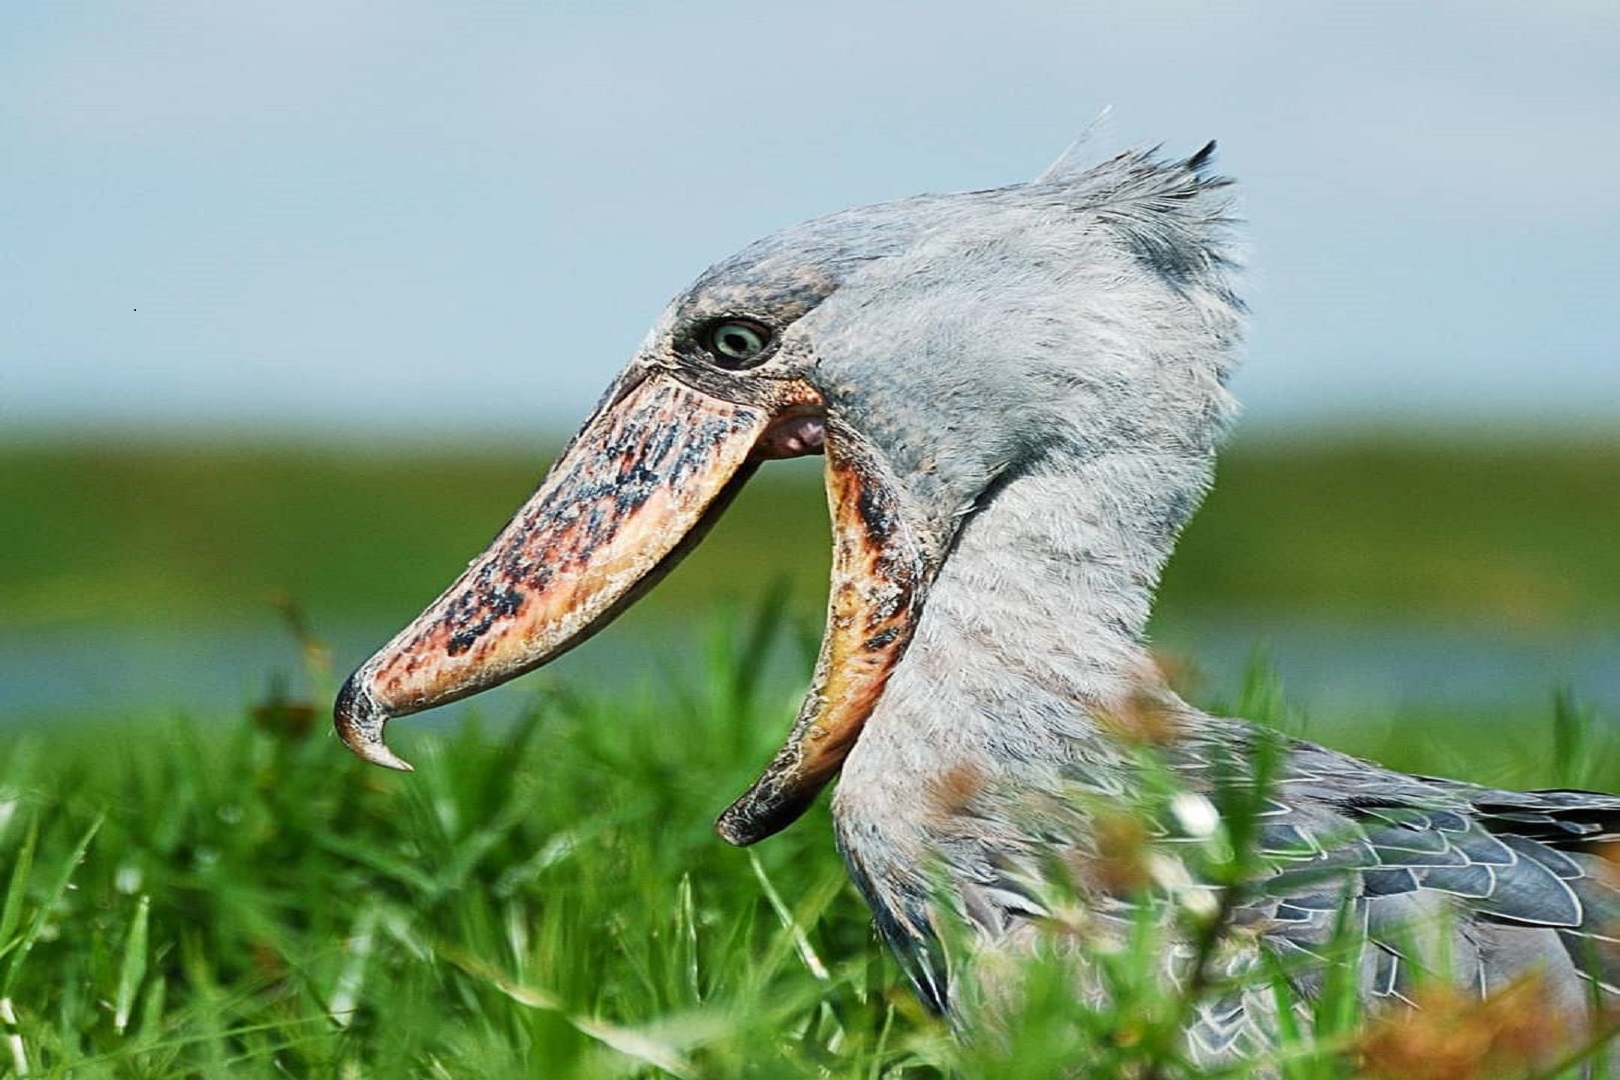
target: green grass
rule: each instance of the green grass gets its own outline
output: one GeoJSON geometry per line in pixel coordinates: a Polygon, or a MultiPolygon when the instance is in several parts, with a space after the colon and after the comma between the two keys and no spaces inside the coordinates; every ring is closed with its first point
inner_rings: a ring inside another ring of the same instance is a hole
{"type": "MultiPolygon", "coordinates": [[[[712,634],[707,669],[679,681],[587,700],[551,687],[511,731],[428,734],[398,723],[394,741],[419,770],[405,777],[359,764],[328,735],[323,715],[298,703],[268,702],[240,721],[207,716],[161,725],[6,732],[0,745],[0,1020],[0,1073],[25,1062],[30,1075],[79,1077],[514,1076],[870,1077],[1046,1076],[1077,1059],[1146,1077],[1187,1076],[1168,1047],[1186,1004],[1166,996],[1153,963],[1164,928],[1144,924],[1129,950],[1101,957],[1116,1009],[1076,1010],[1064,965],[1034,968],[1014,1030],[960,1047],[909,996],[834,855],[825,808],[750,853],[721,844],[708,823],[767,757],[791,716],[792,701],[764,696],[753,660],[780,626],[764,621],[712,634]]],[[[1566,705],[1558,720],[1518,717],[1525,755],[1505,740],[1460,739],[1444,718],[1421,718],[1434,743],[1403,742],[1398,764],[1529,786],[1575,781],[1620,787],[1597,725],[1566,705]],[[1572,774],[1572,761],[1602,762],[1601,771],[1572,774]]],[[[1343,1080],[1360,1019],[1339,994],[1320,1008],[1326,1038],[1288,1043],[1289,1080],[1343,1080]]],[[[1255,678],[1233,708],[1296,727],[1273,684],[1255,678]]],[[[1204,853],[1203,874],[1240,876],[1242,843],[1204,853]]],[[[1148,803],[1169,792],[1146,784],[1148,803]]]]}
{"type": "Polygon", "coordinates": [[[740,791],[787,717],[786,702],[760,703],[729,660],[702,686],[593,703],[549,693],[526,720],[494,740],[471,728],[449,737],[398,734],[420,771],[405,778],[359,764],[297,706],[262,709],[258,722],[8,734],[0,768],[7,822],[0,838],[11,889],[0,933],[0,996],[13,1004],[20,1043],[34,1074],[86,1076],[409,1076],[815,1075],[829,1062],[849,1071],[927,1051],[939,1034],[894,987],[895,976],[829,848],[824,811],[755,855],[726,847],[708,826],[726,793],[740,791]]]}
{"type": "MultiPolygon", "coordinates": [[[[0,628],[259,620],[271,595],[293,595],[322,626],[337,618],[362,618],[386,625],[411,617],[484,546],[537,482],[548,454],[533,446],[509,452],[109,441],[0,445],[0,597],[0,628]]],[[[1210,614],[1358,619],[1480,620],[1517,627],[1613,622],[1620,617],[1620,575],[1613,572],[1620,517],[1620,443],[1591,440],[1452,441],[1411,435],[1238,441],[1223,458],[1216,490],[1189,530],[1170,568],[1160,608],[1166,620],[1210,614]]],[[[769,466],[700,550],[645,602],[656,611],[688,611],[723,598],[746,601],[778,574],[791,576],[797,610],[813,613],[823,603],[829,542],[816,462],[769,466]]]]}

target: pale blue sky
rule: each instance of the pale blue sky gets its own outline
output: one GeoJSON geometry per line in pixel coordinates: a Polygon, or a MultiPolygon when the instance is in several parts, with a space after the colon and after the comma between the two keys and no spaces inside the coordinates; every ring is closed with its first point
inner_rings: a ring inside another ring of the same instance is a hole
{"type": "Polygon", "coordinates": [[[1620,5],[1611,0],[1541,0],[1535,3],[1075,2],[503,3],[486,0],[166,0],[136,4],[9,0],[0,11],[0,431],[107,422],[175,428],[290,423],[315,431],[506,433],[573,423],[629,354],[658,308],[706,265],[759,234],[821,212],[925,191],[994,186],[1033,176],[1106,105],[1117,143],[1163,142],[1180,153],[1219,138],[1222,169],[1240,178],[1252,237],[1254,330],[1240,389],[1256,425],[1360,413],[1620,420],[1620,5]]]}

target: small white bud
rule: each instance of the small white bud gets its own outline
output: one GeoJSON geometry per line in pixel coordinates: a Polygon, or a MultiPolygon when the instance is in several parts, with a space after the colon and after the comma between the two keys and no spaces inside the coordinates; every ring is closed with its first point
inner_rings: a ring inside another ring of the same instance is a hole
{"type": "Polygon", "coordinates": [[[132,863],[124,863],[116,869],[114,885],[117,891],[126,895],[133,895],[141,889],[143,881],[143,875],[140,867],[132,863]]]}
{"type": "Polygon", "coordinates": [[[1220,823],[1219,813],[1209,799],[1199,793],[1184,791],[1173,797],[1171,804],[1171,811],[1184,832],[1191,838],[1202,840],[1212,837],[1216,832],[1220,823]]]}
{"type": "Polygon", "coordinates": [[[1156,884],[1172,894],[1176,894],[1193,887],[1193,880],[1185,865],[1180,859],[1161,852],[1151,852],[1147,860],[1150,875],[1156,884]]]}
{"type": "Polygon", "coordinates": [[[1185,910],[1197,918],[1206,920],[1214,918],[1219,913],[1219,904],[1214,890],[1206,887],[1192,887],[1178,893],[1178,901],[1185,910]]]}

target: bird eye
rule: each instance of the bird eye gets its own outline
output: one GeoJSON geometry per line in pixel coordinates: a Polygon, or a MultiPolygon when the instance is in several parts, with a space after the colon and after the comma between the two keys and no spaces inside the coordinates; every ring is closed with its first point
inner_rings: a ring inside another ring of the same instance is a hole
{"type": "Polygon", "coordinates": [[[705,334],[706,346],[720,366],[735,370],[755,366],[762,361],[773,340],[772,331],[759,323],[742,320],[728,320],[715,323],[705,334]]]}

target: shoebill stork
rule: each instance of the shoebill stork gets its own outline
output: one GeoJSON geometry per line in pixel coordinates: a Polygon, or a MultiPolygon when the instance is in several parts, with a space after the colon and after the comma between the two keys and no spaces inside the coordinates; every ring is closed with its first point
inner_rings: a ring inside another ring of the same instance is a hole
{"type": "MultiPolygon", "coordinates": [[[[1211,484],[1216,448],[1234,406],[1226,388],[1244,318],[1234,285],[1229,181],[1209,174],[1210,147],[1183,161],[1135,151],[1087,168],[1066,158],[1031,183],[850,209],[779,232],[714,265],[671,304],[529,501],[454,585],[349,678],[335,706],[340,737],[369,762],[408,769],[383,743],[385,721],[470,695],[546,663],[606,624],[680,559],[765,459],[823,453],[835,548],[826,631],[808,695],[779,753],[717,823],[727,842],[752,845],[791,824],[833,779],[837,844],[880,929],[929,1006],[949,1014],[959,999],[935,939],[950,925],[1016,952],[1038,935],[1048,908],[1031,880],[1098,854],[1093,807],[1136,791],[1141,757],[1118,723],[1150,703],[1169,769],[1192,794],[1212,790],[1218,763],[1248,760],[1257,738],[1244,722],[1206,715],[1179,699],[1156,672],[1144,638],[1155,587],[1178,534],[1211,484]]],[[[1233,916],[1252,956],[1281,956],[1308,997],[1314,961],[1347,905],[1373,942],[1359,968],[1363,995],[1396,1000],[1411,991],[1411,928],[1444,921],[1454,978],[1484,993],[1531,975],[1543,981],[1542,1005],[1577,1015],[1620,985],[1620,895],[1603,853],[1620,823],[1620,798],[1565,791],[1512,793],[1394,772],[1313,744],[1283,742],[1258,826],[1263,869],[1233,916]]],[[[1188,1029],[1193,1056],[1217,1061],[1264,1044],[1277,1029],[1276,1000],[1264,990],[1205,1008],[1188,1029]]],[[[1133,902],[1100,886],[1080,897],[1098,913],[1099,934],[1133,902]]]]}

